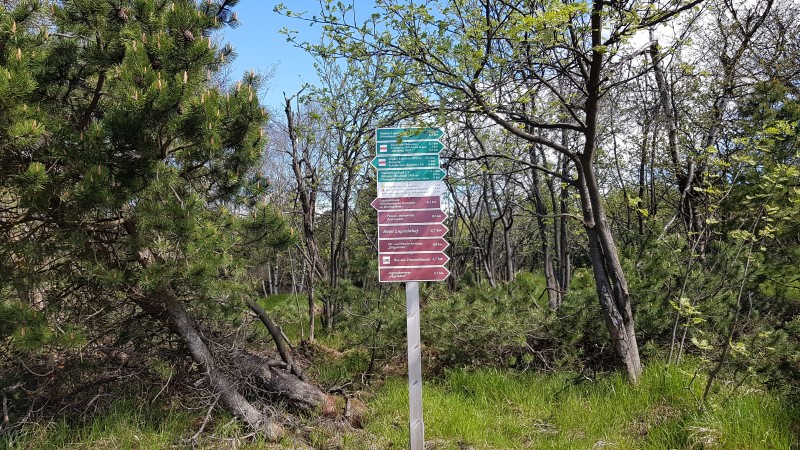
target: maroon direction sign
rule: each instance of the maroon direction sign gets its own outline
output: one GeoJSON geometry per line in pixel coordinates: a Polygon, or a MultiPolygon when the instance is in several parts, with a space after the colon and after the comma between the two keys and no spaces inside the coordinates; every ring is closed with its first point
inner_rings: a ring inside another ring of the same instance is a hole
{"type": "Polygon", "coordinates": [[[379,258],[379,264],[381,268],[398,267],[438,266],[442,266],[449,261],[449,257],[440,251],[435,253],[402,253],[382,254],[379,258]]]}
{"type": "Polygon", "coordinates": [[[394,211],[416,209],[440,209],[441,205],[441,200],[440,196],[428,196],[424,197],[404,197],[376,198],[371,204],[377,211],[394,211]]]}
{"type": "Polygon", "coordinates": [[[424,210],[408,211],[404,210],[396,211],[378,211],[378,225],[384,225],[414,224],[438,224],[443,222],[447,217],[446,213],[438,209],[433,209],[429,210],[424,210]]]}
{"type": "Polygon", "coordinates": [[[418,225],[401,225],[379,226],[378,235],[379,239],[387,239],[413,237],[425,238],[438,237],[442,237],[447,234],[448,228],[442,224],[420,224],[418,225]]]}
{"type": "Polygon", "coordinates": [[[440,252],[445,250],[449,244],[447,241],[441,238],[405,238],[401,239],[379,239],[379,253],[397,253],[420,252],[440,252]]]}
{"type": "Polygon", "coordinates": [[[447,278],[450,273],[448,269],[444,267],[418,267],[396,268],[387,268],[383,267],[379,269],[379,282],[386,282],[421,281],[441,281],[447,278]]]}

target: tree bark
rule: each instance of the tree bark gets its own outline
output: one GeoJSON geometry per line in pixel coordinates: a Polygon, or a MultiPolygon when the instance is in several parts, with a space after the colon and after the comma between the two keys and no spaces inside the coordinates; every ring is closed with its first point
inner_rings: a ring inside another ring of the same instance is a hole
{"type": "Polygon", "coordinates": [[[307,265],[308,269],[308,281],[307,292],[308,300],[309,322],[309,342],[314,342],[315,338],[315,322],[316,312],[314,284],[314,270],[310,263],[307,265]]]}
{"type": "Polygon", "coordinates": [[[203,370],[209,384],[224,406],[233,414],[245,422],[250,428],[264,433],[267,438],[274,441],[280,438],[283,433],[282,427],[259,411],[239,393],[237,389],[217,367],[211,354],[190,319],[183,305],[170,286],[162,286],[157,292],[157,296],[163,303],[174,325],[186,344],[193,359],[203,370]]]}
{"type": "MultiPolygon", "coordinates": [[[[560,214],[558,232],[559,249],[558,260],[559,285],[565,294],[569,289],[572,269],[571,262],[571,254],[569,246],[569,238],[568,234],[569,226],[568,219],[569,207],[568,203],[569,197],[569,188],[565,183],[561,188],[559,194],[559,210],[560,214]]],[[[561,155],[562,160],[561,169],[561,175],[567,179],[569,175],[569,164],[570,160],[565,155],[561,155]]],[[[562,138],[563,145],[566,147],[566,130],[563,131],[562,138]]]]}
{"type": "Polygon", "coordinates": [[[627,283],[618,256],[618,252],[608,225],[591,161],[584,156],[580,158],[578,183],[584,214],[584,224],[588,237],[590,258],[598,296],[605,322],[617,354],[629,380],[635,383],[642,371],[635,332],[634,321],[627,283]]]}
{"type": "Polygon", "coordinates": [[[283,334],[276,324],[272,320],[267,313],[261,306],[249,299],[245,299],[246,304],[257,316],[267,329],[275,342],[276,348],[282,359],[292,373],[296,375],[302,380],[308,382],[308,378],[303,371],[301,367],[294,362],[291,351],[286,344],[283,334]]]}
{"type": "MultiPolygon", "coordinates": [[[[535,206],[536,217],[541,243],[542,256],[548,302],[549,308],[554,311],[560,309],[562,298],[562,291],[555,273],[548,229],[548,222],[546,218],[548,212],[542,197],[541,184],[539,173],[537,169],[532,169],[531,175],[532,175],[533,184],[531,192],[533,196],[532,200],[535,206]]],[[[538,164],[535,145],[531,145],[530,152],[531,160],[533,164],[538,164]]]]}
{"type": "Polygon", "coordinates": [[[259,356],[251,354],[240,354],[235,359],[237,364],[244,372],[248,374],[256,387],[267,392],[281,401],[285,401],[297,408],[307,411],[318,411],[326,415],[333,415],[337,413],[335,397],[326,393],[286,371],[276,367],[267,360],[259,356]]]}
{"type": "Polygon", "coordinates": [[[602,31],[603,3],[593,3],[591,17],[593,50],[587,83],[587,97],[585,105],[586,126],[584,133],[585,139],[583,153],[576,158],[579,173],[577,182],[582,206],[584,226],[587,231],[592,268],[599,300],[606,324],[610,334],[618,357],[626,372],[628,379],[635,384],[642,371],[635,332],[634,321],[627,282],[618,256],[618,251],[609,227],[593,165],[596,151],[597,123],[602,77],[603,52],[600,48],[602,41],[602,31]]]}

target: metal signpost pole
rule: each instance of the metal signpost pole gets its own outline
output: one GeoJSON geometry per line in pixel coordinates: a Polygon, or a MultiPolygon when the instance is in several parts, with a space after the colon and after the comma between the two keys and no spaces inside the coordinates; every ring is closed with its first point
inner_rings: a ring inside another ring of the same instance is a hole
{"type": "Polygon", "coordinates": [[[376,155],[370,164],[377,170],[378,196],[371,204],[378,212],[378,242],[379,270],[378,277],[380,282],[406,282],[406,292],[408,355],[408,371],[410,442],[410,450],[424,450],[424,425],[423,421],[419,281],[442,281],[451,274],[445,266],[449,259],[444,252],[448,245],[444,237],[449,230],[443,223],[447,215],[441,208],[441,196],[446,190],[443,179],[447,173],[440,168],[440,153],[444,147],[440,140],[444,132],[437,128],[383,128],[376,130],[376,155]]]}
{"type": "Polygon", "coordinates": [[[408,365],[408,376],[410,415],[410,450],[424,450],[424,428],[422,402],[421,344],[420,331],[419,298],[419,282],[406,282],[408,365]]]}

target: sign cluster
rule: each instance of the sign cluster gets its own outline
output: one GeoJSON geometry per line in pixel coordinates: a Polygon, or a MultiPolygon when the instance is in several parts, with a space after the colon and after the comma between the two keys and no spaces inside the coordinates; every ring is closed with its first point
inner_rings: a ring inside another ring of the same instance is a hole
{"type": "Polygon", "coordinates": [[[378,197],[371,204],[378,211],[379,282],[441,281],[449,277],[449,271],[444,266],[450,258],[443,252],[449,244],[444,238],[448,229],[443,223],[447,216],[441,207],[441,196],[445,191],[444,179],[445,173],[440,167],[439,154],[444,146],[439,140],[444,133],[439,128],[385,128],[376,130],[376,156],[371,163],[377,170],[377,187],[378,197]]]}

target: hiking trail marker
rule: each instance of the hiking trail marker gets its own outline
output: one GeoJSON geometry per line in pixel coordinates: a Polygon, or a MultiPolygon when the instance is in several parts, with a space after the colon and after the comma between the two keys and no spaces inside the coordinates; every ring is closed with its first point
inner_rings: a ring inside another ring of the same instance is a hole
{"type": "Polygon", "coordinates": [[[445,265],[450,259],[443,251],[450,245],[444,238],[449,229],[443,223],[448,216],[441,208],[441,196],[447,189],[442,179],[447,175],[440,167],[439,153],[445,148],[440,139],[444,134],[440,128],[382,128],[376,130],[375,158],[370,163],[377,171],[378,197],[371,204],[378,212],[378,268],[379,282],[405,282],[407,318],[410,446],[411,450],[424,450],[424,423],[423,419],[419,301],[419,281],[443,281],[451,274],[445,265]]]}

